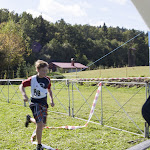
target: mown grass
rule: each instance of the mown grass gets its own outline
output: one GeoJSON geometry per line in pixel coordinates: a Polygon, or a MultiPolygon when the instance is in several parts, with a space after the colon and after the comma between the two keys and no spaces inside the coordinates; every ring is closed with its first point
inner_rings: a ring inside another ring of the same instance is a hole
{"type": "MultiPolygon", "coordinates": [[[[136,67],[131,67],[115,68],[103,69],[91,70],[79,72],[77,73],[77,77],[80,78],[110,78],[114,77],[112,78],[123,77],[149,77],[150,75],[149,66],[140,66],[136,67]]],[[[76,75],[76,73],[67,73],[62,75],[64,75],[65,76],[66,74],[68,78],[70,74],[70,78],[74,78],[76,77],[71,75],[76,75]]]]}
{"type": "MultiPolygon", "coordinates": [[[[62,150],[80,150],[78,149],[87,150],[123,150],[128,148],[140,142],[146,140],[142,136],[138,136],[133,134],[108,128],[105,126],[90,123],[87,127],[82,129],[72,130],[71,131],[62,129],[43,129],[43,143],[62,150]],[[129,141],[133,141],[137,139],[141,139],[134,143],[128,143],[129,141]]],[[[30,137],[32,133],[36,126],[32,124],[27,128],[24,127],[24,123],[26,114],[32,115],[30,109],[27,107],[23,107],[23,102],[18,97],[22,98],[20,92],[16,90],[18,89],[18,85],[14,85],[9,87],[9,103],[7,103],[8,95],[8,85],[2,86],[1,84],[0,89],[4,88],[2,89],[3,93],[4,94],[0,93],[0,126],[1,124],[0,133],[0,148],[5,150],[10,149],[18,150],[27,149],[35,149],[35,145],[30,144],[30,137]],[[14,96],[14,91],[18,92],[14,96]]],[[[90,84],[86,84],[81,86],[80,84],[73,85],[73,94],[72,91],[72,86],[70,83],[69,90],[70,92],[68,93],[68,88],[65,83],[56,82],[54,87],[54,83],[52,89],[54,94],[55,106],[54,108],[49,108],[47,125],[50,126],[75,125],[83,125],[87,122],[73,118],[66,115],[58,114],[51,111],[61,112],[68,114],[69,100],[68,95],[69,93],[70,98],[70,102],[71,112],[73,107],[75,116],[81,118],[88,119],[90,108],[92,104],[96,92],[97,86],[90,86],[90,84]],[[88,104],[84,101],[83,96],[87,100],[88,104]],[[79,110],[80,106],[82,108],[79,110]]],[[[110,119],[108,118],[111,116],[120,108],[114,99],[110,95],[107,90],[109,90],[119,103],[122,105],[135,93],[139,90],[141,91],[123,107],[125,110],[140,128],[143,132],[144,126],[144,121],[141,115],[141,108],[145,100],[145,88],[139,89],[141,88],[124,88],[102,87],[103,113],[103,117],[104,125],[112,126],[114,127],[123,129],[132,132],[137,133],[142,135],[132,122],[125,114],[122,109],[117,113],[110,119]]],[[[92,121],[99,122],[98,120],[101,120],[101,96],[100,96],[97,103],[95,111],[96,118],[93,114],[92,121]]],[[[29,95],[30,88],[25,89],[29,95]]]]}

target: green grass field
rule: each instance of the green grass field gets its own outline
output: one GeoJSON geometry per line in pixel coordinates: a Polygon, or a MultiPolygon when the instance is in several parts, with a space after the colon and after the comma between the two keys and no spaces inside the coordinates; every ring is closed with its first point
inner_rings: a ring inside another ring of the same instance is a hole
{"type": "MultiPolygon", "coordinates": [[[[122,105],[127,102],[127,100],[133,96],[133,94],[140,90],[138,94],[136,95],[123,107],[128,114],[132,118],[142,131],[144,130],[144,121],[141,115],[141,108],[145,100],[145,88],[124,88],[102,87],[103,112],[103,116],[104,126],[91,123],[85,128],[75,130],[55,129],[44,129],[42,143],[46,144],[58,149],[63,150],[124,150],[142,141],[147,140],[140,136],[125,132],[112,129],[105,126],[105,125],[115,127],[142,135],[132,122],[125,114],[123,110],[119,110],[120,107],[118,105],[108,92],[108,89],[112,94],[118,101],[122,105]],[[138,141],[136,142],[130,142],[128,141],[138,141]],[[120,111],[116,113],[117,109],[120,111]]],[[[35,128],[35,124],[32,124],[27,128],[24,127],[24,123],[26,114],[32,115],[29,107],[23,107],[22,96],[18,90],[18,85],[9,86],[9,103],[7,103],[8,95],[8,86],[0,85],[0,91],[2,91],[0,94],[0,122],[1,126],[0,131],[0,149],[5,150],[12,149],[16,150],[29,149],[27,150],[35,149],[35,145],[30,144],[30,138],[35,128]],[[13,94],[16,90],[18,94],[13,94]]],[[[54,94],[55,106],[54,108],[49,108],[47,125],[50,126],[75,125],[83,125],[87,122],[77,119],[64,115],[52,112],[53,111],[60,112],[68,114],[69,101],[68,94],[68,89],[65,83],[56,82],[54,87],[54,83],[52,89],[54,94]]],[[[89,115],[90,110],[97,88],[96,86],[90,86],[90,84],[81,85],[77,84],[73,86],[73,95],[72,92],[72,87],[70,84],[69,93],[70,98],[71,114],[74,107],[74,113],[75,117],[83,118],[87,120],[89,115]],[[88,104],[83,100],[87,100],[88,104]]],[[[101,96],[100,96],[97,103],[95,110],[95,116],[94,114],[91,120],[98,123],[101,118],[102,111],[101,110],[101,96]]],[[[28,87],[26,90],[29,96],[30,90],[28,87]]]]}
{"type": "MultiPolygon", "coordinates": [[[[116,77],[114,78],[121,77],[149,77],[150,75],[150,73],[149,66],[140,66],[138,67],[131,67],[115,68],[104,69],[92,70],[79,72],[77,73],[77,77],[82,78],[109,78],[116,77]]],[[[75,78],[76,73],[67,73],[62,75],[67,75],[67,77],[71,78],[75,78]]]]}

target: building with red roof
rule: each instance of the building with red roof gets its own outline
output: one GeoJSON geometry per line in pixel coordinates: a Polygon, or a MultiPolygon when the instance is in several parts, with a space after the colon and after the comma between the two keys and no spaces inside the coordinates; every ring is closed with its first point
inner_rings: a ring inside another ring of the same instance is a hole
{"type": "Polygon", "coordinates": [[[68,73],[71,72],[77,72],[83,69],[87,69],[88,67],[80,63],[76,63],[73,58],[72,58],[70,63],[64,62],[51,62],[49,65],[49,69],[52,69],[53,72],[58,71],[60,68],[64,70],[62,71],[68,73]]]}

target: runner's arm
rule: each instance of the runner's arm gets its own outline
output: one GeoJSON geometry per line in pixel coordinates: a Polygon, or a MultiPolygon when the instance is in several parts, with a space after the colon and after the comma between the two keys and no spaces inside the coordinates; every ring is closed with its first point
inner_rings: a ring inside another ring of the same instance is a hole
{"type": "Polygon", "coordinates": [[[20,90],[22,95],[23,95],[23,99],[26,103],[28,100],[28,98],[26,94],[25,89],[23,86],[23,85],[22,83],[19,87],[20,90]]]}
{"type": "Polygon", "coordinates": [[[52,107],[54,107],[55,104],[54,104],[52,91],[51,89],[52,88],[48,89],[48,93],[50,97],[51,101],[52,102],[50,102],[52,107]]]}

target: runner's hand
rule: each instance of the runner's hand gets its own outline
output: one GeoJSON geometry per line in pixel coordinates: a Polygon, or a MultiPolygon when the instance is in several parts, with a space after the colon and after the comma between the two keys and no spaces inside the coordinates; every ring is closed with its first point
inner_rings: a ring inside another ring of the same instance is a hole
{"type": "Polygon", "coordinates": [[[23,98],[24,102],[28,102],[28,98],[27,95],[24,95],[23,98]]]}
{"type": "Polygon", "coordinates": [[[54,107],[55,103],[54,105],[54,102],[49,103],[51,104],[51,107],[54,107]]]}

